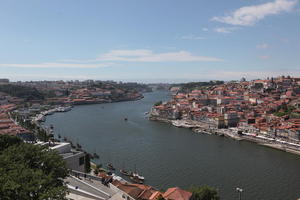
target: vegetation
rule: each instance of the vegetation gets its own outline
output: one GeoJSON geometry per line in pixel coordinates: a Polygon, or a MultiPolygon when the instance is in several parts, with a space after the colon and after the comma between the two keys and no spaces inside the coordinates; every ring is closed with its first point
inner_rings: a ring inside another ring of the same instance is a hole
{"type": "Polygon", "coordinates": [[[47,150],[41,146],[19,142],[21,141],[15,137],[0,135],[0,144],[8,142],[5,147],[1,145],[0,158],[0,194],[1,200],[9,200],[14,199],[31,200],[54,199],[60,200],[65,199],[67,188],[63,180],[68,175],[68,171],[62,158],[55,151],[47,150]]]}
{"type": "Polygon", "coordinates": [[[157,199],[158,200],[165,200],[162,195],[159,195],[157,199]]]}
{"type": "Polygon", "coordinates": [[[296,108],[296,107],[289,105],[285,105],[285,104],[279,107],[281,108],[277,109],[280,110],[274,113],[273,114],[279,117],[286,116],[284,115],[290,116],[294,113],[293,112],[296,108]]]}
{"type": "Polygon", "coordinates": [[[35,88],[33,87],[9,84],[4,84],[6,85],[0,85],[0,92],[3,92],[8,94],[11,96],[25,99],[26,101],[31,100],[42,100],[44,99],[44,95],[35,88]]]}
{"type": "Polygon", "coordinates": [[[0,135],[0,153],[11,146],[16,145],[18,145],[22,143],[22,140],[21,139],[17,137],[13,137],[8,135],[0,135]]]}
{"type": "Polygon", "coordinates": [[[162,101],[159,101],[155,103],[154,106],[158,106],[162,104],[162,101]]]}
{"type": "Polygon", "coordinates": [[[202,89],[206,87],[218,85],[224,84],[224,81],[211,81],[207,82],[192,82],[179,84],[175,84],[170,87],[181,87],[180,91],[178,92],[188,92],[192,90],[198,89],[202,89]]]}
{"type": "Polygon", "coordinates": [[[23,127],[29,130],[34,133],[36,138],[42,141],[47,142],[51,138],[50,135],[47,134],[46,130],[37,124],[33,122],[30,120],[25,120],[17,114],[13,112],[10,113],[10,114],[14,120],[15,120],[23,127]]]}
{"type": "Polygon", "coordinates": [[[192,187],[190,190],[191,193],[192,191],[192,195],[190,199],[191,200],[219,200],[220,198],[218,194],[218,192],[215,188],[207,186],[202,186],[198,187],[192,187]]]}
{"type": "Polygon", "coordinates": [[[91,154],[86,153],[85,156],[85,171],[86,173],[90,173],[91,171],[90,155],[91,154]]]}

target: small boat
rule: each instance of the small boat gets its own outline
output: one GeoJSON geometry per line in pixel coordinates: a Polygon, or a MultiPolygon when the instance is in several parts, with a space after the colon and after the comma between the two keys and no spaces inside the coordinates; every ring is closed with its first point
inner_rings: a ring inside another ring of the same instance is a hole
{"type": "Polygon", "coordinates": [[[136,168],[136,164],[135,166],[135,170],[133,174],[132,172],[132,177],[141,181],[144,181],[146,179],[144,177],[138,174],[136,168]]]}
{"type": "Polygon", "coordinates": [[[93,156],[94,158],[99,159],[100,158],[98,154],[94,153],[93,156]]]}
{"type": "Polygon", "coordinates": [[[129,118],[124,118],[125,121],[129,120],[127,119],[129,118]]]}
{"type": "Polygon", "coordinates": [[[134,182],[139,184],[143,184],[143,180],[141,180],[133,176],[131,176],[130,179],[134,182]]]}
{"type": "Polygon", "coordinates": [[[120,173],[126,176],[132,176],[132,172],[124,170],[125,169],[120,169],[120,173]]]}
{"type": "Polygon", "coordinates": [[[132,176],[142,181],[146,180],[145,179],[144,177],[140,175],[136,172],[131,174],[133,175],[132,176]]]}
{"type": "Polygon", "coordinates": [[[107,166],[109,170],[110,170],[114,171],[115,169],[111,163],[110,162],[107,166]]]}
{"type": "Polygon", "coordinates": [[[77,148],[81,149],[82,147],[79,143],[75,144],[77,145],[77,148]]]}

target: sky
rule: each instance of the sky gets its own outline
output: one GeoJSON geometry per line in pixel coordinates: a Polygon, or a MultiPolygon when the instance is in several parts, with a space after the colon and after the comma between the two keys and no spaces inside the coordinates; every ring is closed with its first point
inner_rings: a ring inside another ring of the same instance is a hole
{"type": "Polygon", "coordinates": [[[0,78],[8,78],[13,81],[22,80],[84,80],[88,79],[101,80],[134,81],[147,83],[164,82],[177,82],[219,80],[238,80],[242,77],[250,79],[273,77],[283,75],[300,76],[300,0],[228,0],[224,1],[216,0],[25,0],[0,0],[0,78]]]}

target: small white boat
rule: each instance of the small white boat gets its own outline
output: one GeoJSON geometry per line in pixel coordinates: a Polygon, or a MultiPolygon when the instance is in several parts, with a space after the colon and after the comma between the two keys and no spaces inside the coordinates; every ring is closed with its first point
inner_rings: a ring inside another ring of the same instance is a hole
{"type": "Polygon", "coordinates": [[[133,177],[138,178],[138,179],[143,181],[145,178],[142,176],[141,176],[136,172],[132,174],[133,177]]]}

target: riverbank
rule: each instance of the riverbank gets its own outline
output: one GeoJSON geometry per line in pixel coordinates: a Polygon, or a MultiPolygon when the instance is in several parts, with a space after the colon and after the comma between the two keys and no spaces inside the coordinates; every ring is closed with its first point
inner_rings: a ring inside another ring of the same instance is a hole
{"type": "Polygon", "coordinates": [[[59,135],[75,142],[79,142],[87,152],[95,152],[101,157],[92,162],[106,166],[111,162],[116,169],[134,170],[136,165],[137,171],[146,178],[145,184],[164,189],[175,186],[183,188],[188,188],[192,185],[206,184],[218,188],[223,199],[236,199],[235,187],[240,186],[246,191],[243,199],[297,199],[300,195],[297,187],[300,183],[300,175],[295,173],[300,165],[300,157],[295,155],[258,146],[248,142],[238,142],[234,140],[203,134],[193,133],[191,129],[177,128],[168,124],[151,121],[145,118],[145,112],[150,110],[153,104],[159,100],[167,101],[169,97],[167,92],[144,93],[145,98],[139,101],[134,101],[97,105],[75,106],[70,112],[53,114],[48,116],[44,125],[49,127],[53,124],[55,136],[59,135]],[[257,177],[265,177],[263,182],[257,177]],[[289,185],[288,190],[282,184],[289,185]],[[124,121],[125,116],[128,120],[124,121]]]}
{"type": "Polygon", "coordinates": [[[228,129],[219,129],[210,127],[210,125],[206,123],[190,120],[172,120],[163,118],[158,116],[153,116],[150,112],[149,120],[162,122],[171,124],[172,125],[179,128],[187,128],[197,133],[202,133],[211,135],[211,134],[220,136],[225,137],[223,136],[228,137],[239,141],[243,140],[252,142],[261,145],[275,149],[298,155],[300,155],[300,144],[292,143],[288,142],[278,139],[270,138],[249,133],[238,133],[238,129],[234,128],[228,129]]]}

